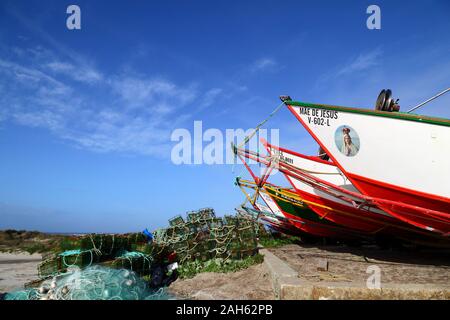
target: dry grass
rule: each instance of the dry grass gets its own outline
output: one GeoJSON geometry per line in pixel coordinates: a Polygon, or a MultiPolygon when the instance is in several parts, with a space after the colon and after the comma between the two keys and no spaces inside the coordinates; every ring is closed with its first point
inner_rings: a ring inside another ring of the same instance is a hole
{"type": "Polygon", "coordinates": [[[0,231],[0,252],[13,252],[24,251],[31,254],[36,253],[56,252],[65,246],[69,246],[69,242],[70,237],[62,235],[55,235],[47,234],[36,231],[14,230],[8,230],[0,231]]]}

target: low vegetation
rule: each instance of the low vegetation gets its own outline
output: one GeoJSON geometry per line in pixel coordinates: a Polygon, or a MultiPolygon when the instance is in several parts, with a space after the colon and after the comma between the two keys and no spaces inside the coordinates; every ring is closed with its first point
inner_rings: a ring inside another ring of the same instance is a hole
{"type": "Polygon", "coordinates": [[[36,231],[14,230],[11,229],[0,231],[0,252],[27,252],[31,254],[36,253],[42,253],[57,252],[67,250],[69,250],[70,246],[73,241],[72,237],[61,235],[55,235],[43,233],[36,231]]]}
{"type": "MultiPolygon", "coordinates": [[[[240,260],[229,259],[225,260],[219,258],[206,261],[202,261],[198,260],[186,262],[180,265],[177,271],[179,278],[191,278],[200,273],[207,272],[211,272],[224,273],[233,272],[244,269],[256,264],[262,263],[264,258],[260,253],[240,260]]],[[[286,235],[278,233],[271,234],[271,233],[260,234],[258,241],[260,245],[266,248],[274,248],[289,244],[297,244],[303,241],[298,237],[286,235]]]]}
{"type": "Polygon", "coordinates": [[[293,244],[297,244],[302,243],[302,241],[299,237],[291,236],[280,234],[266,234],[268,235],[261,236],[258,241],[260,245],[266,248],[272,248],[279,247],[284,245],[293,244]]]}
{"type": "Polygon", "coordinates": [[[179,266],[177,270],[178,276],[180,278],[190,278],[194,277],[197,273],[210,272],[224,273],[233,272],[247,268],[253,265],[258,264],[263,262],[263,256],[260,254],[255,254],[257,255],[250,256],[243,259],[239,260],[228,259],[226,260],[219,258],[214,259],[202,262],[198,260],[186,262],[179,266]]]}

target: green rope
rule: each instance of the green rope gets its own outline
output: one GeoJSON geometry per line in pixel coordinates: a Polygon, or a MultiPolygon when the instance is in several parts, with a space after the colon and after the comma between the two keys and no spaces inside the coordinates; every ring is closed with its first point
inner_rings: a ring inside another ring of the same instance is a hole
{"type": "Polygon", "coordinates": [[[79,257],[86,252],[89,252],[90,254],[90,261],[87,267],[91,266],[93,261],[93,251],[92,249],[90,250],[83,250],[85,251],[77,250],[71,250],[58,254],[62,257],[62,261],[64,265],[66,268],[70,268],[75,266],[79,266],[77,265],[78,259],[79,257]],[[66,261],[66,257],[69,257],[74,255],[76,255],[75,261],[71,264],[68,264],[66,261]]]}

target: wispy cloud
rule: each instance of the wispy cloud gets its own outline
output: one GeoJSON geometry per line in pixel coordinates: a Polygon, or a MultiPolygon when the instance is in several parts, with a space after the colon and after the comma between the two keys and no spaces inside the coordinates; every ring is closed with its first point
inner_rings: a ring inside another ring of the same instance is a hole
{"type": "Polygon", "coordinates": [[[115,77],[109,82],[114,91],[123,101],[127,106],[135,108],[144,107],[149,111],[159,114],[166,114],[170,113],[179,107],[191,103],[197,96],[195,85],[184,87],[178,86],[172,82],[167,80],[155,78],[148,78],[141,76],[130,76],[124,74],[115,77]]]}
{"type": "Polygon", "coordinates": [[[93,68],[85,66],[76,66],[70,63],[57,61],[55,61],[47,64],[48,69],[56,73],[64,75],[69,77],[74,80],[91,84],[102,80],[103,78],[102,74],[93,68]]]}
{"type": "Polygon", "coordinates": [[[250,66],[250,71],[254,73],[257,72],[270,70],[274,70],[279,66],[277,62],[274,59],[265,57],[257,60],[250,66]]]}
{"type": "Polygon", "coordinates": [[[38,69],[33,67],[25,66],[15,62],[5,60],[0,58],[0,63],[1,71],[7,75],[11,76],[15,80],[20,82],[24,81],[24,84],[32,85],[39,82],[42,83],[47,83],[52,85],[60,89],[66,87],[63,83],[57,80],[53,77],[38,69]]]}
{"type": "MultiPolygon", "coordinates": [[[[52,49],[58,53],[58,56],[61,56],[76,64],[79,68],[88,66],[92,63],[84,57],[73,50],[69,48],[64,44],[57,40],[53,37],[43,28],[39,22],[35,17],[31,16],[26,16],[19,10],[13,5],[7,4],[5,7],[5,11],[10,15],[16,19],[24,28],[28,30],[46,43],[49,44],[52,49]]],[[[49,53],[53,54],[50,49],[45,49],[40,46],[36,48],[28,48],[25,50],[29,51],[33,50],[40,49],[41,53],[49,53]]]]}
{"type": "Polygon", "coordinates": [[[203,96],[199,106],[198,111],[202,110],[209,107],[216,102],[217,102],[218,97],[223,93],[223,89],[219,88],[214,88],[209,90],[203,95],[203,96]]]}
{"type": "Polygon", "coordinates": [[[19,124],[32,127],[41,127],[50,129],[51,131],[55,131],[59,130],[63,128],[62,126],[64,122],[62,115],[48,110],[45,110],[41,112],[29,111],[30,112],[24,111],[13,114],[13,117],[19,124]]]}
{"type": "Polygon", "coordinates": [[[25,57],[20,56],[19,50],[10,50],[14,54],[7,59],[0,58],[0,89],[2,93],[0,101],[2,107],[1,118],[21,125],[48,129],[56,136],[72,143],[78,147],[100,152],[114,152],[149,155],[165,157],[170,154],[170,134],[173,129],[183,125],[191,116],[189,105],[208,107],[222,90],[217,88],[207,90],[205,94],[198,94],[198,85],[191,84],[181,85],[167,79],[128,72],[116,74],[102,73],[93,69],[88,73],[85,64],[80,65],[73,61],[55,60],[55,54],[49,49],[44,55],[42,49],[32,48],[23,48],[25,52],[37,51],[25,57]],[[79,85],[88,84],[91,90],[80,90],[79,85]]]}
{"type": "Polygon", "coordinates": [[[316,91],[322,92],[325,88],[329,88],[330,83],[337,84],[349,80],[353,81],[362,75],[366,76],[368,71],[373,71],[373,68],[381,64],[381,59],[383,52],[381,48],[375,48],[373,50],[356,55],[345,63],[331,67],[324,73],[319,76],[316,81],[314,87],[316,91]]]}
{"type": "Polygon", "coordinates": [[[339,76],[347,74],[351,74],[357,72],[363,71],[379,64],[379,59],[382,54],[382,49],[378,48],[372,51],[358,55],[357,57],[347,64],[339,68],[336,73],[336,76],[339,76]]]}

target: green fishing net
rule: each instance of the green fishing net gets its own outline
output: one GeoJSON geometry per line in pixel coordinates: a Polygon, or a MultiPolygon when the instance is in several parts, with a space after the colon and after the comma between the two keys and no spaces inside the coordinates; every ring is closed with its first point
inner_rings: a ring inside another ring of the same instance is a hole
{"type": "Polygon", "coordinates": [[[11,292],[4,297],[5,300],[165,300],[174,298],[163,287],[158,290],[153,290],[149,288],[144,280],[139,277],[136,273],[130,270],[122,269],[113,269],[96,265],[82,270],[76,267],[71,269],[65,273],[44,281],[39,288],[35,288],[11,292]]]}

